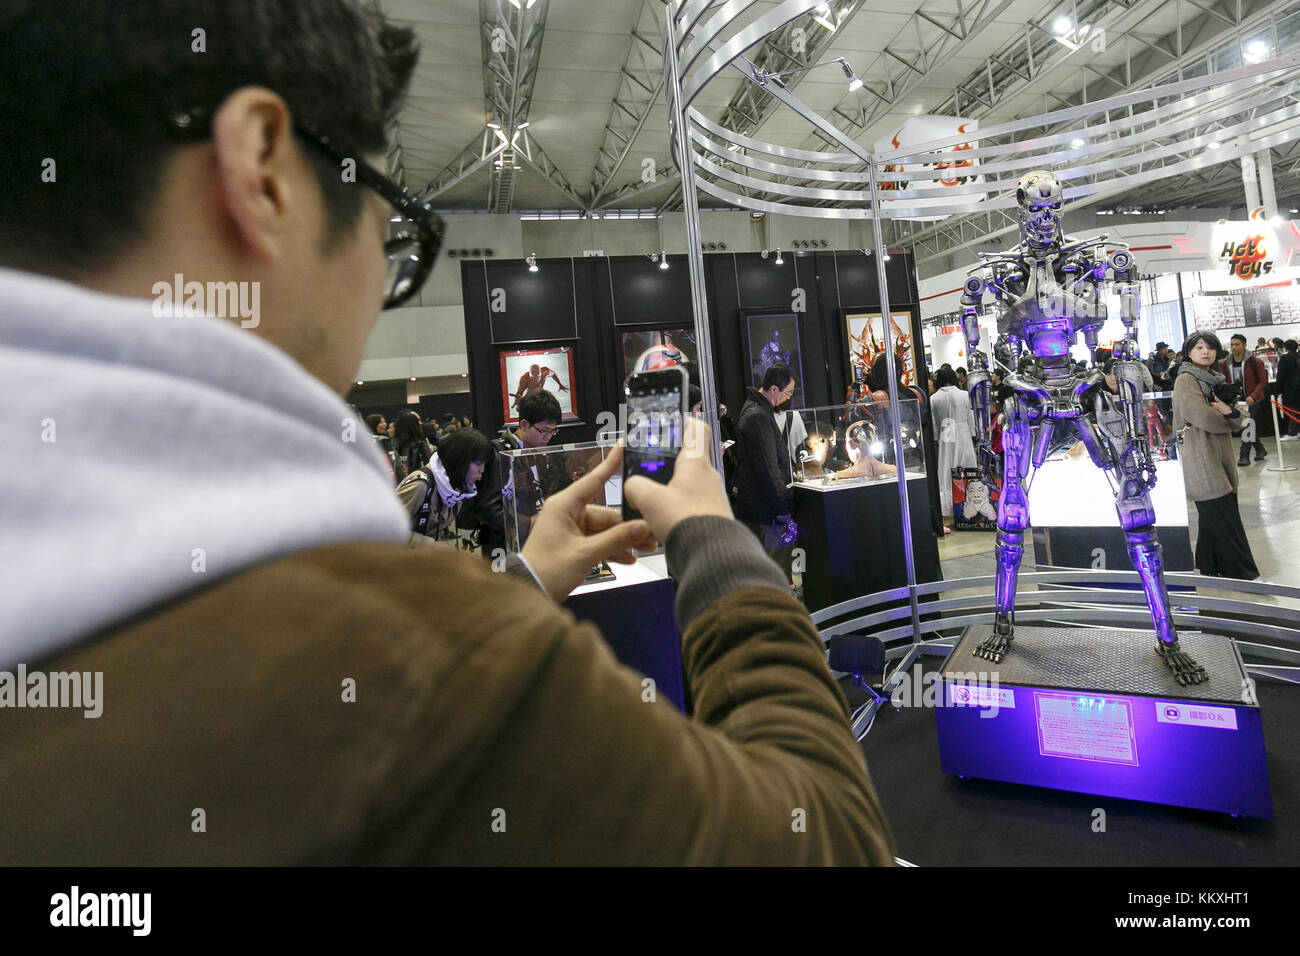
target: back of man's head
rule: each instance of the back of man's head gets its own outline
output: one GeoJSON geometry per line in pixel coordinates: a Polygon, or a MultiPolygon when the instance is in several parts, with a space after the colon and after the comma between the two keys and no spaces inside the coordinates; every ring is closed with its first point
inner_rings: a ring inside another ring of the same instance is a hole
{"type": "Polygon", "coordinates": [[[791,369],[787,364],[778,362],[771,365],[765,372],[760,385],[760,392],[773,387],[784,389],[790,384],[794,377],[791,369]]]}
{"type": "MultiPolygon", "coordinates": [[[[178,111],[194,107],[214,110],[235,88],[264,85],[282,97],[295,118],[329,136],[345,151],[384,153],[386,129],[415,64],[411,32],[386,24],[375,12],[355,0],[117,0],[111,3],[86,3],[81,0],[20,0],[6,3],[0,15],[0,169],[6,184],[5,215],[0,221],[0,263],[55,275],[74,275],[98,267],[142,235],[168,152],[176,147],[167,125],[178,111]]],[[[334,230],[354,223],[362,193],[344,182],[336,163],[309,149],[334,230]]]]}

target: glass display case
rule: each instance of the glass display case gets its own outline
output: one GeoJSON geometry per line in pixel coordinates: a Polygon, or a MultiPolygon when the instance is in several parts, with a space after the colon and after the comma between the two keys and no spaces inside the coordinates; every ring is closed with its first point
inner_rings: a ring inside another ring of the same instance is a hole
{"type": "Polygon", "coordinates": [[[841,405],[794,409],[778,415],[778,425],[786,436],[790,454],[791,481],[795,486],[824,490],[895,480],[900,459],[910,479],[925,476],[925,462],[921,407],[917,398],[911,394],[900,396],[897,409],[902,435],[901,455],[895,444],[892,409],[888,401],[864,400],[841,405]]]}
{"type": "MultiPolygon", "coordinates": [[[[511,450],[499,452],[496,473],[501,484],[502,505],[507,551],[518,552],[526,541],[533,521],[547,498],[568,487],[600,464],[615,446],[614,440],[546,446],[541,448],[511,450]]],[[[616,507],[621,506],[621,475],[616,473],[588,503],[616,507]]]]}

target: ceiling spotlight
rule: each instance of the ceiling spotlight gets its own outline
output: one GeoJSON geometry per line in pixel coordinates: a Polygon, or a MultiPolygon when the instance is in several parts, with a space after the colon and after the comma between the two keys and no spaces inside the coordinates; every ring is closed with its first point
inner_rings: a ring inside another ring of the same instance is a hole
{"type": "Polygon", "coordinates": [[[525,121],[518,124],[516,128],[518,130],[522,130],[530,126],[530,121],[525,121]]]}
{"type": "Polygon", "coordinates": [[[500,130],[502,125],[494,121],[488,121],[486,125],[489,129],[500,130]]]}
{"type": "Polygon", "coordinates": [[[849,82],[849,92],[855,92],[863,87],[863,82],[857,78],[845,59],[841,57],[837,59],[845,75],[849,82]]]}
{"type": "Polygon", "coordinates": [[[414,382],[418,380],[417,379],[416,376],[411,376],[410,381],[414,382]]]}
{"type": "Polygon", "coordinates": [[[887,250],[883,256],[883,261],[888,262],[891,258],[887,250]]]}
{"type": "Polygon", "coordinates": [[[535,0],[526,0],[526,3],[522,7],[519,0],[508,0],[516,9],[531,9],[537,1],[535,0]]]}
{"type": "Polygon", "coordinates": [[[783,259],[781,253],[781,249],[782,248],[778,247],[775,262],[776,265],[783,265],[783,259]]]}
{"type": "Polygon", "coordinates": [[[362,386],[364,385],[364,381],[359,381],[355,382],[357,386],[362,386]]]}
{"type": "Polygon", "coordinates": [[[527,262],[529,271],[535,273],[539,271],[537,265],[535,253],[531,253],[525,260],[527,262]]]}
{"type": "Polygon", "coordinates": [[[669,266],[666,254],[666,251],[662,251],[660,255],[660,261],[659,268],[662,270],[667,270],[669,266]]]}
{"type": "Polygon", "coordinates": [[[1217,142],[1212,142],[1209,144],[1209,148],[1216,149],[1220,148],[1220,144],[1217,142]]]}
{"type": "Polygon", "coordinates": [[[1054,22],[1053,27],[1053,31],[1059,36],[1064,36],[1073,30],[1073,22],[1071,18],[1063,15],[1058,17],[1054,22]]]}
{"type": "Polygon", "coordinates": [[[1292,214],[1296,214],[1300,213],[1300,209],[1293,208],[1288,211],[1292,214]]]}
{"type": "Polygon", "coordinates": [[[1076,149],[1082,147],[1084,144],[1084,140],[1081,138],[1074,138],[1071,142],[1071,147],[1076,149]]]}
{"type": "Polygon", "coordinates": [[[1255,40],[1247,45],[1245,51],[1245,58],[1250,62],[1261,62],[1266,58],[1269,52],[1269,48],[1267,43],[1261,40],[1255,40]]]}

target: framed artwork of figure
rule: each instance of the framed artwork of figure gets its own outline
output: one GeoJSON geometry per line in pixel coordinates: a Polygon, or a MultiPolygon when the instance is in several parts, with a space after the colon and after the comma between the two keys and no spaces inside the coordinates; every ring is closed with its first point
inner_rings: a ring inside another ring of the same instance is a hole
{"type": "Polygon", "coordinates": [[[804,408],[804,388],[798,318],[794,313],[774,314],[749,314],[746,318],[750,386],[758,389],[768,367],[779,362],[785,363],[791,368],[796,380],[796,389],[789,403],[790,408],[804,408]]]}
{"type": "MultiPolygon", "coordinates": [[[[863,368],[865,376],[870,376],[875,360],[885,352],[885,339],[882,313],[858,313],[845,315],[847,346],[849,361],[849,380],[853,381],[855,368],[863,368]]],[[[916,361],[911,329],[911,312],[901,311],[892,313],[890,336],[895,346],[896,356],[902,356],[900,375],[905,386],[916,384],[916,361]]]]}
{"type": "Polygon", "coordinates": [[[574,395],[576,391],[574,349],[569,346],[555,348],[501,351],[500,358],[504,422],[511,425],[519,420],[517,407],[520,400],[528,395],[544,390],[552,392],[558,401],[565,420],[577,419],[574,395]]]}

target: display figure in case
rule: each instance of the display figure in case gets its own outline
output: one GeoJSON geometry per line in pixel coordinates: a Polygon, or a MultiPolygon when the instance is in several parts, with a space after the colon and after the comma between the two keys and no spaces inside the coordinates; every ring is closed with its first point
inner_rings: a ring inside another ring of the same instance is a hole
{"type": "Polygon", "coordinates": [[[1157,636],[1156,650],[1180,686],[1204,682],[1207,672],[1180,648],[1170,609],[1150,492],[1157,479],[1142,410],[1143,374],[1135,336],[1139,313],[1136,264],[1125,243],[1107,242],[1105,235],[1078,241],[1062,234],[1063,188],[1055,174],[1041,170],[1027,173],[1017,184],[1020,244],[1004,254],[981,254],[981,263],[965,280],[962,298],[964,332],[972,365],[967,382],[977,423],[980,467],[990,474],[1003,474],[1003,490],[998,512],[996,600],[994,631],[973,653],[997,664],[1010,649],[1014,635],[1015,591],[1029,514],[1027,496],[1034,473],[1056,447],[1080,438],[1093,463],[1105,472],[1112,487],[1130,561],[1140,575],[1157,636]],[[999,330],[1017,359],[1023,351],[1031,360],[1025,372],[1007,374],[1003,382],[1013,390],[1003,407],[1005,422],[1001,462],[992,447],[991,382],[987,359],[979,349],[979,319],[988,293],[999,330]],[[1106,286],[1118,294],[1125,335],[1113,347],[1115,393],[1104,387],[1104,372],[1095,366],[1098,333],[1106,318],[1106,286]],[[1087,371],[1076,373],[1068,350],[1080,332],[1095,362],[1087,371]]]}

